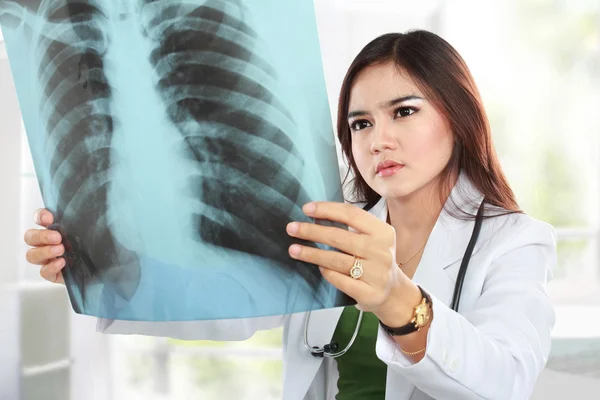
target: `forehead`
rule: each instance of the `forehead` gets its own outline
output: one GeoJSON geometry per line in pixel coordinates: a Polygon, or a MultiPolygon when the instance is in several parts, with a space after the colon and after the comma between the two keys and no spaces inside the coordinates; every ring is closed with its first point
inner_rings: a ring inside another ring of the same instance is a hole
{"type": "Polygon", "coordinates": [[[405,71],[401,70],[395,65],[390,63],[380,65],[370,66],[361,71],[356,77],[350,91],[350,95],[349,110],[362,109],[372,109],[376,108],[382,103],[406,95],[417,95],[423,97],[423,95],[411,77],[405,71]]]}

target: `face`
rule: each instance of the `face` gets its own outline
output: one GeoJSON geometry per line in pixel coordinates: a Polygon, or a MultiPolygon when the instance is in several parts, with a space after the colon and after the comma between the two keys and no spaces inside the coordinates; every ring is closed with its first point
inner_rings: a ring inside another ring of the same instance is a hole
{"type": "Polygon", "coordinates": [[[435,179],[448,163],[452,153],[454,141],[450,127],[446,119],[423,94],[408,75],[400,72],[394,64],[385,64],[366,68],[357,76],[351,89],[348,118],[351,134],[353,157],[361,175],[368,185],[381,196],[389,200],[406,197],[435,184],[435,179]]]}

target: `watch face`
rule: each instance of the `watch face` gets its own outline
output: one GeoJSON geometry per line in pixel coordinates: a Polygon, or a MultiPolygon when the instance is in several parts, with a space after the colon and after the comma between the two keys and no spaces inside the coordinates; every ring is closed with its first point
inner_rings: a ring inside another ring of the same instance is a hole
{"type": "Polygon", "coordinates": [[[427,323],[429,316],[429,309],[427,305],[425,304],[420,304],[420,305],[416,307],[416,320],[417,326],[422,326],[427,323]]]}

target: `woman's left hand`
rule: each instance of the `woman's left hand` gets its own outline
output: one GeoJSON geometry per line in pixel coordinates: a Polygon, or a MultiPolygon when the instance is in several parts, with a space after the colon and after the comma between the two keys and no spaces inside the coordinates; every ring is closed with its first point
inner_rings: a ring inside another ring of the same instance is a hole
{"type": "Polygon", "coordinates": [[[311,202],[302,207],[306,215],[316,219],[324,219],[344,224],[352,228],[355,232],[334,227],[320,225],[315,223],[295,222],[288,224],[287,231],[290,236],[328,245],[341,251],[327,250],[293,244],[289,249],[289,254],[293,258],[318,265],[324,278],[338,289],[354,299],[361,310],[372,312],[385,324],[394,325],[407,323],[411,319],[415,304],[415,294],[418,303],[420,293],[418,287],[407,277],[397,265],[395,260],[396,246],[395,228],[364,210],[351,204],[330,202],[311,202]],[[356,259],[362,263],[363,275],[355,280],[350,273],[356,259]]]}

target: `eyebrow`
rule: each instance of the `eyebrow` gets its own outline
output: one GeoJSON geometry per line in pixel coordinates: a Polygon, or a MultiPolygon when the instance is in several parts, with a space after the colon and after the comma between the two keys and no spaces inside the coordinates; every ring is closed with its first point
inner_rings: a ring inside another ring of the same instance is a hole
{"type": "MultiPolygon", "coordinates": [[[[388,101],[380,104],[378,107],[381,109],[388,108],[403,102],[410,100],[423,100],[423,98],[415,95],[406,95],[388,101]]],[[[359,116],[367,115],[368,113],[362,110],[356,110],[348,113],[347,119],[359,116]]]]}

